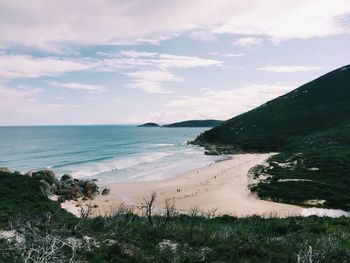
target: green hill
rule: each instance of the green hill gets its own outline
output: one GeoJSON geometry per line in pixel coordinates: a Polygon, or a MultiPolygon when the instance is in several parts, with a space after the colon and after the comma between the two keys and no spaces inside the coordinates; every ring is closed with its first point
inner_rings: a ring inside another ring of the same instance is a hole
{"type": "Polygon", "coordinates": [[[139,125],[136,127],[161,127],[156,123],[144,123],[146,124],[139,125]]]}
{"type": "Polygon", "coordinates": [[[269,160],[270,167],[262,169],[258,173],[270,175],[270,179],[264,180],[253,189],[263,198],[271,198],[276,201],[295,203],[305,203],[311,200],[325,200],[324,206],[350,210],[350,177],[349,173],[350,169],[350,66],[345,66],[320,77],[292,91],[248,112],[233,118],[214,128],[199,135],[193,143],[205,147],[214,153],[221,152],[227,153],[244,152],[278,152],[282,153],[269,160]]]}
{"type": "Polygon", "coordinates": [[[168,128],[177,127],[214,127],[219,125],[223,123],[223,121],[219,120],[190,120],[186,121],[178,122],[174,123],[165,125],[162,126],[165,127],[170,127],[168,128]]]}

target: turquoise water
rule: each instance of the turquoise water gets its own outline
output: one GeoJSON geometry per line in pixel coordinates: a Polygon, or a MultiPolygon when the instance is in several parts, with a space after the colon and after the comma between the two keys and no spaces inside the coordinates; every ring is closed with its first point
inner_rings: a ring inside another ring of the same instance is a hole
{"type": "Polygon", "coordinates": [[[59,175],[67,173],[80,178],[92,177],[104,181],[147,180],[154,180],[166,178],[181,172],[199,167],[214,161],[218,157],[204,156],[202,148],[187,145],[187,141],[193,139],[207,128],[142,128],[131,126],[105,125],[107,126],[57,126],[35,127],[0,127],[0,166],[5,166],[13,170],[25,171],[47,168],[53,169],[59,175]]]}

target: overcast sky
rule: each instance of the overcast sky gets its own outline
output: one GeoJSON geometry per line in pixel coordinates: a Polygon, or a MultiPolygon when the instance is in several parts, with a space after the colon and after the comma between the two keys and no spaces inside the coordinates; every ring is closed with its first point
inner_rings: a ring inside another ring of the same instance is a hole
{"type": "Polygon", "coordinates": [[[350,60],[350,0],[344,0],[189,0],[164,1],[158,0],[73,0],[48,1],[44,0],[0,0],[0,125],[100,124],[116,124],[152,122],[167,123],[181,120],[214,118],[227,119],[251,109],[269,100],[285,93],[331,70],[348,64],[350,60]]]}

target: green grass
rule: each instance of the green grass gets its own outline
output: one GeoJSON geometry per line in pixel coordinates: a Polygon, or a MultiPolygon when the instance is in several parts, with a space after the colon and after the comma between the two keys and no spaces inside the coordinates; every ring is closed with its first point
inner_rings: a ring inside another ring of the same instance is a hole
{"type": "MultiPolygon", "coordinates": [[[[0,172],[0,228],[8,224],[8,221],[20,215],[27,216],[25,215],[41,214],[48,211],[62,211],[58,203],[47,199],[41,192],[39,186],[38,181],[34,180],[31,178],[18,174],[0,172]]],[[[68,215],[65,212],[58,216],[68,215]]]]}
{"type": "MultiPolygon", "coordinates": [[[[174,215],[166,224],[164,216],[153,216],[153,226],[150,225],[147,218],[138,216],[129,212],[121,212],[109,217],[85,218],[76,218],[60,208],[59,205],[42,196],[34,180],[19,175],[4,173],[1,176],[1,190],[6,198],[1,199],[1,214],[2,224],[0,229],[14,229],[27,240],[20,245],[0,239],[0,262],[24,262],[23,258],[29,254],[29,248],[41,249],[48,245],[39,238],[50,236],[55,239],[57,244],[73,239],[83,244],[74,249],[73,262],[92,262],[96,263],[115,262],[295,262],[307,262],[310,256],[314,262],[350,262],[350,218],[323,218],[311,217],[270,218],[266,219],[260,217],[238,218],[229,216],[209,217],[201,213],[190,215],[174,215]]],[[[73,255],[72,249],[67,245],[63,245],[61,249],[52,254],[52,258],[47,262],[69,262],[73,255]]]]}

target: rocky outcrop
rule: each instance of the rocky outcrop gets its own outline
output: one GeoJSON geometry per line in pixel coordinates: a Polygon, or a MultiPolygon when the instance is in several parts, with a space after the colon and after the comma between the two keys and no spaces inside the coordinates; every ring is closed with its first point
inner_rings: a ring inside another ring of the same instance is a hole
{"type": "Polygon", "coordinates": [[[26,173],[25,176],[29,176],[38,181],[41,191],[45,196],[49,196],[55,194],[59,196],[58,200],[61,202],[68,200],[73,200],[80,198],[84,198],[84,200],[93,199],[100,193],[98,185],[92,180],[84,180],[74,179],[70,174],[65,174],[58,180],[55,174],[52,170],[41,170],[39,171],[26,173]]]}
{"type": "Polygon", "coordinates": [[[51,184],[55,182],[56,178],[55,173],[51,170],[39,170],[41,171],[34,172],[32,173],[32,177],[35,179],[40,180],[44,180],[51,185],[51,184]]]}
{"type": "Polygon", "coordinates": [[[4,172],[9,173],[11,172],[9,168],[5,167],[0,167],[0,172],[4,172]]]}
{"type": "Polygon", "coordinates": [[[110,193],[110,189],[108,188],[104,188],[101,193],[103,195],[108,195],[110,193]]]}

